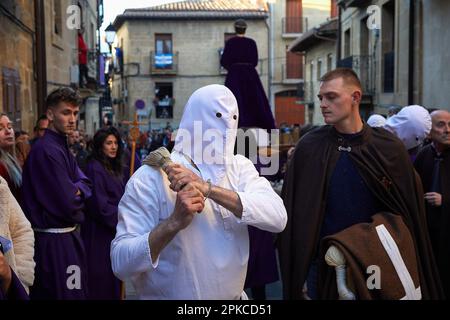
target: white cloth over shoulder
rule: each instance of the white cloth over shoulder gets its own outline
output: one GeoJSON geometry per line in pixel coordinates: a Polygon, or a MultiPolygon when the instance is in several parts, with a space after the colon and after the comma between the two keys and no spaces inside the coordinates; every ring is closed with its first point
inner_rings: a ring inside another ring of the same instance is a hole
{"type": "MultiPolygon", "coordinates": [[[[287,215],[281,198],[274,192],[266,179],[259,176],[251,161],[241,155],[235,155],[226,170],[227,174],[219,186],[225,188],[237,191],[243,204],[243,212],[242,219],[238,219],[230,212],[209,199],[206,202],[204,211],[196,216],[191,224],[185,229],[179,232],[175,237],[162,251],[157,261],[152,262],[148,240],[149,233],[161,222],[169,217],[174,209],[176,194],[169,187],[169,182],[164,172],[148,166],[142,166],[133,176],[127,185],[125,193],[119,204],[119,219],[116,236],[111,245],[111,257],[113,272],[121,279],[130,278],[140,299],[240,299],[246,275],[249,250],[249,245],[247,225],[252,225],[271,232],[281,232],[286,225],[287,215]]],[[[185,166],[200,175],[180,153],[172,152],[172,160],[185,166]]],[[[203,176],[207,180],[210,176],[203,176]]]]}

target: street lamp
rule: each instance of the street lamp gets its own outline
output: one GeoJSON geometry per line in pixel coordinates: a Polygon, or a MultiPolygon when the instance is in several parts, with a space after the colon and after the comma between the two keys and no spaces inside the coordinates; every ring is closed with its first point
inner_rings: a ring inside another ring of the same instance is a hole
{"type": "MultiPolygon", "coordinates": [[[[111,56],[109,59],[108,68],[108,73],[107,75],[108,83],[106,87],[106,90],[104,94],[108,102],[108,107],[111,107],[111,109],[108,109],[108,112],[112,112],[114,114],[112,105],[111,88],[112,84],[110,84],[110,80],[112,80],[114,72],[111,72],[112,64],[112,45],[114,41],[116,33],[116,31],[111,22],[108,27],[105,30],[105,40],[109,47],[109,51],[111,56]]],[[[100,107],[100,119],[102,119],[103,109],[103,107],[100,107]]],[[[106,117],[106,112],[105,115],[106,117]]]]}
{"type": "Polygon", "coordinates": [[[112,43],[113,43],[115,38],[115,34],[116,34],[114,26],[113,26],[111,22],[108,27],[105,30],[105,39],[109,46],[109,50],[112,55],[112,43]]]}

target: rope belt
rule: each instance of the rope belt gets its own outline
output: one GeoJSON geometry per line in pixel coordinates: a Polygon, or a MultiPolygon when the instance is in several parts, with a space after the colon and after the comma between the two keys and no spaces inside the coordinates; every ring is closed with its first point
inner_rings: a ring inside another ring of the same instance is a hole
{"type": "Polygon", "coordinates": [[[64,228],[47,228],[49,229],[34,228],[32,229],[36,232],[45,233],[54,233],[58,234],[65,233],[69,233],[75,231],[77,227],[77,224],[76,226],[64,228]]]}

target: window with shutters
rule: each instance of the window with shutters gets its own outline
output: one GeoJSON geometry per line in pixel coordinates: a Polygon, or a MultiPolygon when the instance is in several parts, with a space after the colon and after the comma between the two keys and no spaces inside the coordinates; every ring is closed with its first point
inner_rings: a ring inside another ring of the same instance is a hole
{"type": "Polygon", "coordinates": [[[303,59],[304,55],[301,53],[294,53],[290,51],[286,53],[286,65],[283,67],[285,68],[284,73],[286,75],[285,79],[302,79],[303,77],[303,59]]]}
{"type": "Polygon", "coordinates": [[[301,33],[306,31],[305,25],[307,20],[302,17],[302,0],[286,0],[286,16],[283,20],[282,26],[283,28],[283,33],[287,33],[287,34],[291,33],[296,34],[301,33]]]}
{"type": "Polygon", "coordinates": [[[21,127],[21,86],[20,77],[18,71],[10,68],[3,67],[2,70],[3,106],[3,112],[7,114],[10,119],[14,124],[14,127],[20,129],[21,127]]]}

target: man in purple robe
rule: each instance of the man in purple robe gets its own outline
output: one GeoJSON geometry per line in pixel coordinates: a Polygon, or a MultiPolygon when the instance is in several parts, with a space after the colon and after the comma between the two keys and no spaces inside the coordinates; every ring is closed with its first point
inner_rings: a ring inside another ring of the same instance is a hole
{"type": "Polygon", "coordinates": [[[80,97],[72,88],[62,87],[50,93],[46,100],[47,114],[50,124],[43,137],[36,142],[24,167],[22,192],[23,200],[23,209],[35,232],[35,257],[36,267],[34,284],[30,290],[30,299],[86,299],[87,279],[85,269],[85,250],[77,227],[84,219],[83,207],[86,199],[91,196],[91,184],[88,178],[82,173],[68,147],[67,138],[76,128],[76,122],[81,102],[80,97]]]}
{"type": "Polygon", "coordinates": [[[228,72],[225,83],[225,86],[229,88],[237,99],[239,111],[239,119],[238,128],[244,128],[255,127],[267,129],[271,129],[275,128],[275,122],[263,87],[258,74],[255,69],[258,63],[258,55],[256,42],[252,39],[245,37],[245,33],[247,25],[244,20],[240,19],[235,22],[235,30],[237,35],[227,41],[221,58],[221,64],[228,72]]]}

